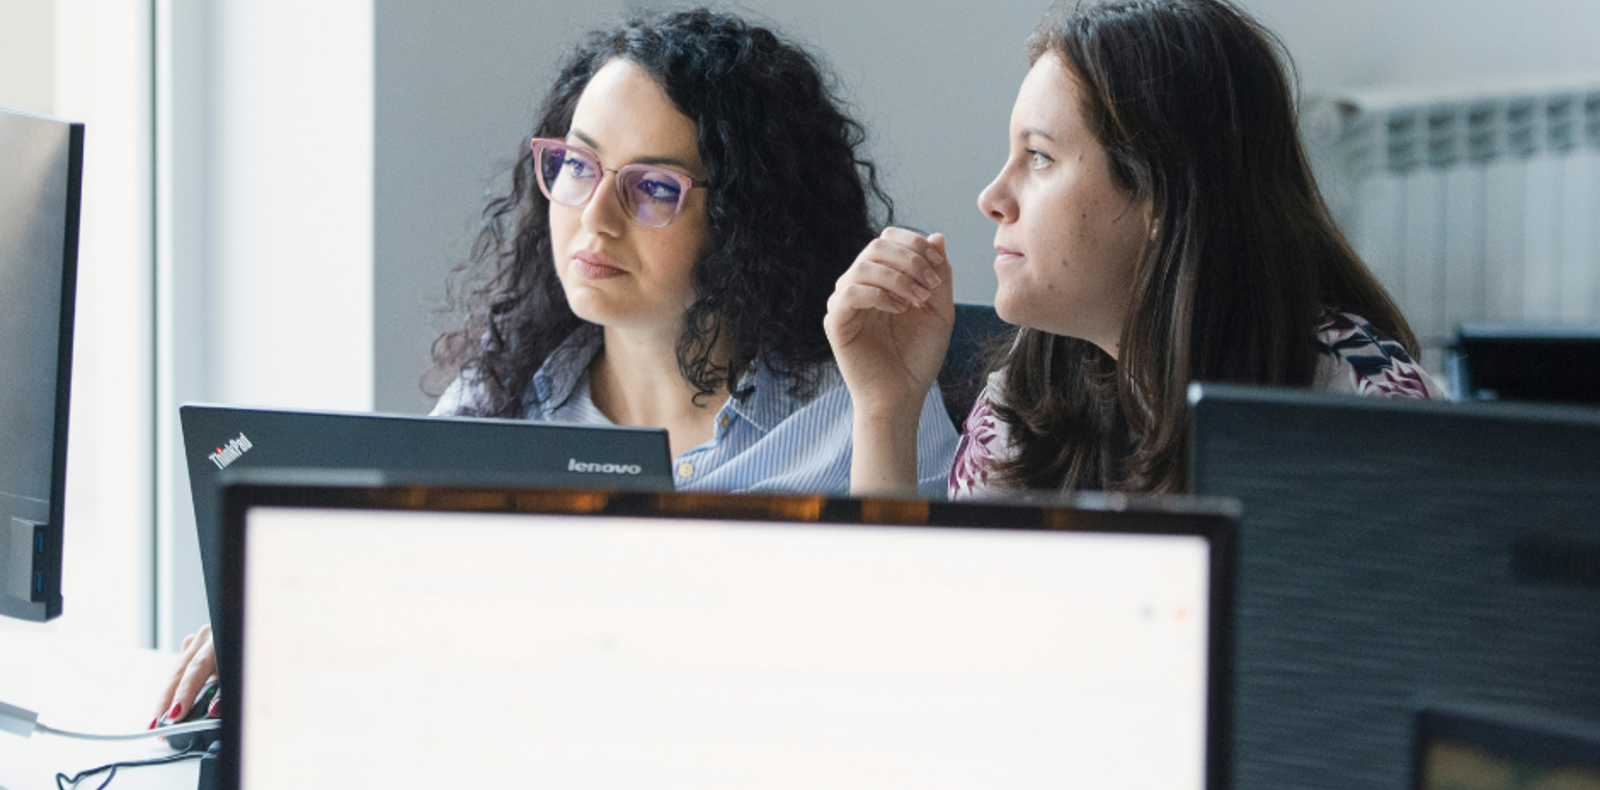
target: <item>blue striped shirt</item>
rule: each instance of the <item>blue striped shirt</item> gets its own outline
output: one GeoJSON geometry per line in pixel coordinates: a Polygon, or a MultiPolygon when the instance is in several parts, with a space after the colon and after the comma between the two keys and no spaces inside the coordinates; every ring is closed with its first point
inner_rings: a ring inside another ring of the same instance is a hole
{"type": "MultiPolygon", "coordinates": [[[[758,363],[740,382],[754,391],[745,399],[730,398],[717,412],[712,439],[679,455],[672,464],[676,489],[685,491],[782,492],[846,494],[849,489],[853,415],[849,393],[836,366],[829,362],[819,373],[817,395],[803,402],[787,393],[788,382],[758,363]]],[[[599,332],[579,331],[560,346],[532,377],[526,419],[553,422],[606,425],[613,424],[591,401],[588,366],[603,343],[599,332]]],[[[943,498],[958,438],[945,409],[939,388],[933,387],[922,405],[918,436],[918,484],[923,496],[943,498]]],[[[475,400],[475,386],[464,376],[452,384],[432,411],[436,415],[455,415],[475,400]]]]}

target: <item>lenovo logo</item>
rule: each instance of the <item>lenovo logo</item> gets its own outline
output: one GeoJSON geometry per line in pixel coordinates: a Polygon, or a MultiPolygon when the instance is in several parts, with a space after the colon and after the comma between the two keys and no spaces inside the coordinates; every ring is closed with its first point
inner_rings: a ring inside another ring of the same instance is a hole
{"type": "Polygon", "coordinates": [[[575,459],[569,459],[568,471],[583,473],[619,474],[638,475],[642,473],[642,469],[639,465],[627,464],[598,463],[582,462],[575,459]]]}
{"type": "Polygon", "coordinates": [[[215,452],[206,457],[219,469],[224,469],[253,447],[252,442],[241,432],[237,438],[229,441],[226,445],[215,448],[215,452]]]}

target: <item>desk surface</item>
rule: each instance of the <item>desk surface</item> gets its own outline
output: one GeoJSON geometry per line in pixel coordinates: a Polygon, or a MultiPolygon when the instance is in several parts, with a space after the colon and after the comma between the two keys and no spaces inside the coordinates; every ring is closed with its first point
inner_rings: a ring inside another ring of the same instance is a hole
{"type": "MultiPolygon", "coordinates": [[[[176,659],[174,655],[150,650],[115,648],[58,637],[0,630],[0,700],[38,712],[41,723],[62,729],[98,733],[124,733],[147,728],[156,694],[176,659]]],[[[146,759],[173,754],[171,749],[158,739],[123,742],[94,742],[38,734],[26,739],[0,731],[0,790],[54,790],[57,771],[69,775],[112,762],[146,759]]],[[[142,788],[194,788],[197,782],[199,762],[190,760],[176,764],[120,770],[108,790],[138,790],[142,788]]],[[[105,780],[102,773],[79,787],[96,787],[105,780]]]]}

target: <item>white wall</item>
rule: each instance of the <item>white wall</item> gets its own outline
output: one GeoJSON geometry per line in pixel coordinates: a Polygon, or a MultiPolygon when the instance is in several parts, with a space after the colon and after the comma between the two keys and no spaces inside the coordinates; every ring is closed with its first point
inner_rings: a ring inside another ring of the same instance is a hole
{"type": "Polygon", "coordinates": [[[1393,83],[1425,83],[1466,81],[1511,75],[1540,74],[1600,64],[1600,4],[1589,0],[1348,0],[1315,3],[1304,0],[1241,0],[1257,17],[1280,35],[1294,56],[1306,91],[1393,83]]]}
{"type": "MultiPolygon", "coordinates": [[[[427,347],[440,328],[429,309],[440,301],[447,267],[463,257],[486,184],[508,164],[529,127],[536,102],[553,75],[556,48],[583,27],[607,25],[614,19],[615,2],[587,6],[480,0],[442,10],[421,2],[381,2],[378,7],[375,243],[377,348],[375,405],[382,411],[423,411],[430,405],[416,384],[428,365],[427,347]]],[[[977,211],[974,200],[1004,158],[1004,133],[1012,99],[1026,68],[1022,43],[1047,4],[1041,0],[894,2],[750,0],[737,6],[750,18],[770,22],[830,62],[856,115],[871,128],[871,146],[904,223],[947,233],[957,271],[956,296],[963,301],[990,302],[993,294],[992,223],[977,211]]],[[[1304,92],[1389,82],[1448,81],[1600,64],[1600,4],[1589,0],[1477,0],[1471,3],[1442,0],[1241,0],[1282,37],[1296,60],[1304,92]]]]}
{"type": "Polygon", "coordinates": [[[373,351],[372,0],[278,0],[158,0],[157,5],[159,213],[157,284],[160,306],[158,417],[160,421],[158,568],[159,572],[158,644],[169,648],[207,619],[187,478],[176,423],[178,405],[184,401],[361,411],[372,409],[373,351]]]}
{"type": "Polygon", "coordinates": [[[46,115],[52,114],[54,107],[54,0],[0,0],[0,64],[0,106],[46,115]]]}

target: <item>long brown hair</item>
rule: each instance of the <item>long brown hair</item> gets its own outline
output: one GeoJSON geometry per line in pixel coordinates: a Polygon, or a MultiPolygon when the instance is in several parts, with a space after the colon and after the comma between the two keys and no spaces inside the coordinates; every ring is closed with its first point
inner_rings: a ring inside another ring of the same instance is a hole
{"type": "Polygon", "coordinates": [[[1416,339],[1395,304],[1346,242],[1319,193],[1300,140],[1286,54],[1275,36],[1226,0],[1120,0],[1052,9],[1028,41],[1030,64],[1048,55],[1060,58],[1083,87],[1080,111],[1109,158],[1113,177],[1136,198],[1149,196],[1159,223],[1157,243],[1139,265],[1116,360],[1086,341],[1023,328],[1015,345],[1001,358],[1003,402],[996,414],[1009,428],[1017,453],[997,469],[999,483],[1015,487],[1174,492],[1185,490],[1188,421],[1187,384],[1199,380],[1304,387],[1313,384],[1319,356],[1314,333],[1327,307],[1353,311],[1416,354],[1416,339]]]}

